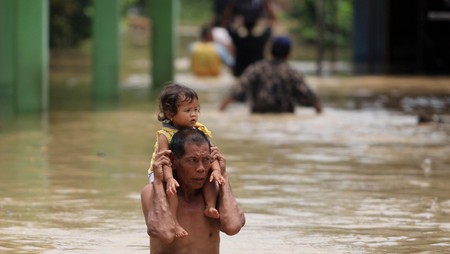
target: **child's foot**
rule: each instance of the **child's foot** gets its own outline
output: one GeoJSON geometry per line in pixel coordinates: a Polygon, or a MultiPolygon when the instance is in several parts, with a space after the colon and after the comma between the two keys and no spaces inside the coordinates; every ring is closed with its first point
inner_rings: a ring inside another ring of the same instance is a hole
{"type": "Polygon", "coordinates": [[[215,219],[217,219],[221,216],[220,215],[217,209],[212,207],[209,207],[205,208],[204,212],[205,216],[215,219]]]}
{"type": "Polygon", "coordinates": [[[176,225],[176,229],[175,236],[178,238],[184,237],[188,235],[187,231],[179,225],[176,225]]]}

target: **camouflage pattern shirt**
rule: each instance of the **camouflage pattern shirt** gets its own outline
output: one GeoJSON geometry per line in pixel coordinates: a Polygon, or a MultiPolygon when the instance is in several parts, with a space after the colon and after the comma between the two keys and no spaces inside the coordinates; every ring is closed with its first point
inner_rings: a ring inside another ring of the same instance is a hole
{"type": "Polygon", "coordinates": [[[296,104],[309,107],[314,106],[317,101],[317,97],[309,87],[305,81],[304,75],[290,66],[286,61],[274,60],[262,60],[248,67],[239,79],[237,84],[232,88],[230,96],[235,100],[243,102],[247,100],[250,102],[252,113],[290,113],[294,112],[296,104]]]}

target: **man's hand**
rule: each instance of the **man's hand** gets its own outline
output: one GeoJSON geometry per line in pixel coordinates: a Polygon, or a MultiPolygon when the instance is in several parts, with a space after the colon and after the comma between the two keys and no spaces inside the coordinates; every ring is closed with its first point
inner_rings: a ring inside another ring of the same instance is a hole
{"type": "Polygon", "coordinates": [[[154,164],[153,162],[152,168],[154,173],[154,177],[155,181],[157,181],[162,182],[164,178],[163,177],[163,167],[166,166],[171,167],[171,161],[169,157],[171,153],[171,151],[169,150],[163,150],[165,151],[158,152],[155,157],[154,164]]]}
{"type": "Polygon", "coordinates": [[[316,102],[314,106],[315,109],[317,114],[321,114],[322,112],[322,107],[320,103],[318,102],[316,102]]]}
{"type": "Polygon", "coordinates": [[[227,96],[227,98],[226,96],[222,102],[219,107],[219,111],[223,111],[221,112],[225,111],[225,110],[229,104],[233,102],[234,100],[231,96],[227,96]]]}
{"type": "MultiPolygon", "coordinates": [[[[213,160],[218,162],[220,169],[220,174],[224,181],[222,182],[223,184],[226,180],[227,175],[226,172],[226,163],[225,159],[221,153],[219,152],[218,147],[214,146],[212,146],[211,149],[211,156],[213,159],[213,160]]],[[[218,176],[219,170],[214,170],[211,175],[211,177],[217,173],[218,176]]],[[[216,177],[215,179],[217,180],[216,177]]],[[[211,182],[211,179],[210,180],[211,182]]]]}

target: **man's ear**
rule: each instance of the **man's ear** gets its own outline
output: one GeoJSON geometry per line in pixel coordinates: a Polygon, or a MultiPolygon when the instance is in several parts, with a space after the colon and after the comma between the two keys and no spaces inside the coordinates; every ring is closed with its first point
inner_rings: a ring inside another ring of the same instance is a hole
{"type": "Polygon", "coordinates": [[[172,152],[171,154],[170,152],[169,157],[172,163],[172,167],[173,165],[176,161],[176,158],[172,152]]]}

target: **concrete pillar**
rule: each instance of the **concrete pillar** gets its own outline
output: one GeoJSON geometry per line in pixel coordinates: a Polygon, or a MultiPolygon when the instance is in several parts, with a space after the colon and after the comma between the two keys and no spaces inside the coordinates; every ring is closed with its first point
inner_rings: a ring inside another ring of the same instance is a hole
{"type": "Polygon", "coordinates": [[[174,63],[176,55],[176,46],[178,42],[176,38],[178,22],[178,0],[164,0],[156,1],[148,0],[150,10],[151,28],[151,44],[151,70],[152,82],[151,86],[153,91],[159,91],[166,82],[174,80],[174,63]]]}
{"type": "Polygon", "coordinates": [[[49,23],[48,19],[49,15],[49,7],[48,0],[15,0],[15,35],[15,47],[14,51],[15,55],[15,89],[16,111],[18,114],[37,113],[46,112],[48,105],[48,51],[49,23]]]}
{"type": "Polygon", "coordinates": [[[15,53],[14,55],[15,47],[15,38],[14,34],[15,20],[15,0],[0,0],[0,118],[8,117],[12,117],[15,113],[14,87],[15,83],[15,53]]]}
{"type": "Polygon", "coordinates": [[[32,1],[24,0],[16,0],[16,21],[16,60],[16,92],[17,110],[18,114],[31,113],[41,113],[47,110],[48,104],[48,53],[49,21],[48,23],[49,13],[49,7],[48,0],[36,0],[32,1]]]}
{"type": "Polygon", "coordinates": [[[92,87],[94,100],[99,101],[115,101],[118,97],[118,93],[120,72],[119,39],[120,4],[118,0],[94,0],[94,6],[93,35],[93,82],[92,87]]]}

